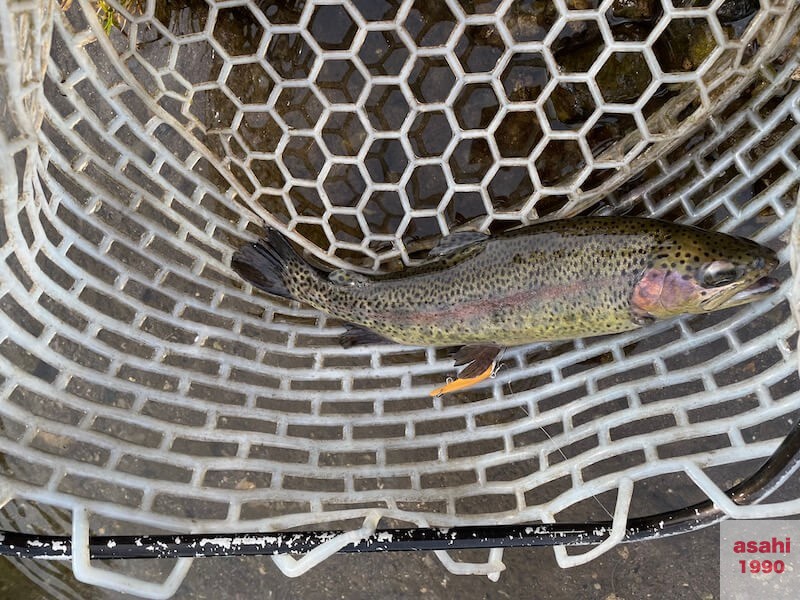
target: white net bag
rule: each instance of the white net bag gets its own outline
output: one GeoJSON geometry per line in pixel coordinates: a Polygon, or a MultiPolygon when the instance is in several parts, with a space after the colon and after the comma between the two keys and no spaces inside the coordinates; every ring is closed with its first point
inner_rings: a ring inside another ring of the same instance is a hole
{"type": "MultiPolygon", "coordinates": [[[[615,543],[628,518],[670,508],[650,505],[644,492],[671,478],[689,483],[681,506],[710,498],[733,517],[797,513],[797,502],[735,508],[721,489],[754,471],[750,461],[770,456],[788,431],[799,402],[790,270],[800,151],[797,7],[790,1],[633,2],[617,1],[435,2],[73,1],[68,8],[42,1],[0,3],[0,129],[2,204],[0,227],[0,480],[5,499],[69,510],[76,540],[89,535],[89,515],[178,532],[272,531],[345,522],[351,530],[302,563],[280,563],[294,575],[386,522],[443,527],[613,518],[615,543]],[[453,372],[447,352],[394,346],[341,349],[341,325],[304,306],[257,294],[228,268],[232,252],[271,224],[326,264],[367,271],[400,269],[441,236],[464,226],[494,232],[536,219],[598,210],[649,215],[745,235],[780,251],[782,288],[767,300],[722,314],[690,317],[611,337],[512,349],[491,384],[438,399],[427,393],[453,372]]],[[[74,561],[82,579],[123,590],[130,581],[110,572],[95,573],[85,556],[74,561]]],[[[486,565],[464,565],[440,556],[456,572],[490,573],[502,568],[496,551],[486,565]]],[[[154,596],[176,589],[189,563],[183,561],[154,596]]],[[[597,555],[571,557],[558,551],[563,566],[597,555]]]]}

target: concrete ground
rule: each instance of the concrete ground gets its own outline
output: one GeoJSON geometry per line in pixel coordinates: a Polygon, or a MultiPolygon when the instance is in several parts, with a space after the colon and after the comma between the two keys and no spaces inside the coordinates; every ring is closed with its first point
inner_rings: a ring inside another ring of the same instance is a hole
{"type": "MultiPolygon", "coordinates": [[[[718,528],[714,527],[688,535],[619,547],[586,566],[563,570],[558,567],[552,550],[537,548],[505,551],[504,559],[507,569],[496,584],[484,577],[452,575],[446,571],[432,553],[398,553],[390,555],[343,555],[332,558],[307,575],[294,580],[283,577],[270,562],[252,558],[232,560],[231,572],[256,562],[264,574],[262,578],[250,577],[240,580],[241,588],[237,590],[215,585],[200,574],[203,565],[196,563],[197,572],[191,575],[177,598],[304,598],[310,600],[334,598],[419,598],[434,599],[459,598],[582,598],[599,600],[652,598],[714,599],[719,593],[718,528]]],[[[255,570],[247,567],[246,572],[252,574],[255,570]]]]}
{"type": "MultiPolygon", "coordinates": [[[[579,598],[603,600],[662,598],[709,600],[719,597],[718,525],[692,533],[658,540],[619,546],[587,565],[565,570],[558,568],[552,550],[539,548],[507,550],[503,557],[507,568],[496,584],[484,577],[451,575],[433,554],[420,552],[364,555],[338,555],[328,560],[305,575],[295,579],[285,578],[269,559],[260,557],[197,559],[176,598],[180,600],[274,598],[334,599],[405,598],[445,599],[454,597],[489,599],[516,598],[579,598]]],[[[42,600],[55,597],[41,591],[4,560],[0,570],[0,598],[42,600]]],[[[131,597],[95,589],[90,592],[83,587],[87,600],[101,600],[131,597]]],[[[463,553],[462,558],[480,560],[485,558],[485,552],[463,553]]]]}

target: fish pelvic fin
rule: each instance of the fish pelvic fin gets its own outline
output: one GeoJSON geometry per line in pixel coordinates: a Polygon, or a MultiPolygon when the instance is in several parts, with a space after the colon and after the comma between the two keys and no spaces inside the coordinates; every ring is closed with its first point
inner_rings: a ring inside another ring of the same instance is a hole
{"type": "Polygon", "coordinates": [[[502,347],[495,344],[472,344],[461,347],[453,356],[455,366],[460,366],[467,365],[459,371],[458,376],[461,379],[472,379],[484,373],[489,366],[494,364],[502,351],[502,347]]]}
{"type": "Polygon", "coordinates": [[[446,384],[430,392],[430,397],[439,397],[445,394],[451,393],[469,388],[491,377],[495,371],[495,361],[492,361],[483,372],[473,377],[465,378],[460,376],[454,380],[448,379],[446,384]]]}
{"type": "Polygon", "coordinates": [[[493,376],[499,355],[504,350],[501,346],[494,344],[472,344],[461,347],[453,356],[455,366],[467,365],[459,371],[458,376],[455,380],[448,379],[446,384],[430,392],[431,397],[437,397],[469,388],[493,376]]]}
{"type": "Polygon", "coordinates": [[[293,264],[301,265],[309,269],[313,269],[294,249],[283,235],[273,228],[268,228],[266,236],[257,242],[245,245],[238,249],[234,254],[231,261],[231,267],[238,275],[255,287],[270,294],[284,298],[295,299],[294,295],[287,289],[286,276],[288,267],[293,264]]]}

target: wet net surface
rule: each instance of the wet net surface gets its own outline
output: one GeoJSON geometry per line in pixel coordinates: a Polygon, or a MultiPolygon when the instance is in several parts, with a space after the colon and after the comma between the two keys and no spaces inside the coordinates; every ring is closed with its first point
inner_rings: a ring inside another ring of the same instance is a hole
{"type": "MultiPolygon", "coordinates": [[[[617,2],[428,3],[174,2],[111,4],[97,16],[94,4],[76,0],[64,11],[53,5],[2,5],[2,148],[12,159],[1,166],[3,217],[0,226],[0,420],[4,453],[0,466],[5,494],[156,528],[182,530],[281,529],[361,521],[371,509],[398,522],[438,525],[607,517],[622,479],[635,482],[630,515],[650,513],[661,481],[688,479],[687,468],[705,468],[714,481],[745,476],[743,461],[768,456],[787,431],[800,400],[791,305],[790,241],[800,162],[797,13],[789,2],[714,2],[704,6],[617,2]],[[339,348],[340,325],[312,310],[255,293],[228,269],[231,252],[271,223],[328,264],[389,271],[413,260],[429,241],[463,225],[494,231],[537,218],[574,215],[597,208],[656,216],[751,237],[780,251],[782,291],[742,310],[669,322],[624,335],[510,350],[496,379],[484,387],[435,400],[427,393],[453,371],[444,351],[398,347],[339,348]]],[[[677,505],[699,500],[710,490],[689,486],[677,505]]]]}

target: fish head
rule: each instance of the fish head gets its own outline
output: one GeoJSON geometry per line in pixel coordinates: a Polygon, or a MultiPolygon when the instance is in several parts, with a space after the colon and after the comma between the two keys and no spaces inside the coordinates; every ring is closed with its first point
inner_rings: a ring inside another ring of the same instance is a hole
{"type": "Polygon", "coordinates": [[[688,227],[661,243],[650,254],[647,265],[636,282],[631,299],[631,309],[634,317],[641,321],[669,318],[681,314],[700,314],[728,308],[752,302],[767,296],[779,287],[779,281],[769,275],[779,264],[775,251],[745,238],[688,227]]]}

